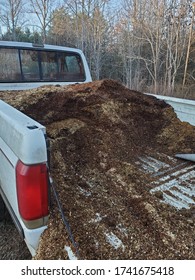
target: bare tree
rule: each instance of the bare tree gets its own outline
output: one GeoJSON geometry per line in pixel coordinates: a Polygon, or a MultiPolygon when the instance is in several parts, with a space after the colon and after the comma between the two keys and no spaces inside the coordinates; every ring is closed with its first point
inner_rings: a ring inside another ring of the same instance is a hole
{"type": "Polygon", "coordinates": [[[30,5],[29,12],[30,13],[35,14],[38,20],[41,30],[42,36],[42,40],[44,44],[46,41],[47,33],[47,29],[52,20],[52,12],[55,5],[55,1],[51,0],[29,0],[30,5]]]}
{"type": "Polygon", "coordinates": [[[182,83],[183,88],[184,88],[186,80],[186,77],[188,64],[190,52],[190,49],[192,41],[192,34],[194,22],[195,10],[195,2],[192,2],[192,8],[191,21],[189,31],[189,36],[187,48],[187,51],[185,63],[184,75],[183,80],[183,85],[182,83]]]}
{"type": "Polygon", "coordinates": [[[152,81],[147,84],[152,83],[154,86],[154,90],[156,93],[158,89],[159,77],[163,62],[162,59],[162,52],[164,43],[163,40],[163,35],[162,31],[163,27],[163,18],[165,7],[163,1],[146,0],[142,1],[134,0],[126,0],[125,2],[123,16],[122,14],[121,21],[123,24],[123,32],[124,36],[122,42],[122,52],[127,54],[124,61],[127,75],[126,82],[127,80],[127,86],[131,86],[136,87],[136,83],[139,84],[145,79],[152,81]],[[125,48],[125,52],[123,51],[123,45],[125,48]],[[141,74],[145,72],[144,76],[141,74]],[[131,75],[133,77],[128,77],[131,75]]]}
{"type": "Polygon", "coordinates": [[[24,9],[25,2],[22,0],[6,0],[1,2],[0,3],[1,11],[0,16],[0,20],[2,23],[2,24],[8,29],[6,30],[12,34],[12,40],[16,40],[16,29],[24,24],[25,20],[24,19],[24,9]]]}
{"type": "Polygon", "coordinates": [[[179,70],[184,60],[185,50],[187,42],[188,32],[189,8],[189,1],[180,1],[172,0],[169,4],[165,16],[165,29],[164,31],[166,43],[166,58],[165,79],[165,83],[167,87],[167,93],[172,95],[174,91],[175,87],[175,81],[179,70]]]}
{"type": "Polygon", "coordinates": [[[107,8],[110,0],[83,0],[79,1],[75,0],[65,1],[63,8],[59,9],[58,12],[55,12],[52,22],[52,32],[56,31],[64,35],[64,41],[70,40],[75,45],[83,50],[87,57],[92,74],[95,79],[99,79],[102,66],[104,62],[103,57],[104,50],[106,45],[105,41],[107,38],[109,26],[107,13],[108,9],[107,8]]]}
{"type": "Polygon", "coordinates": [[[141,1],[135,0],[124,0],[124,11],[120,20],[120,29],[118,36],[122,42],[119,48],[124,61],[124,66],[127,86],[131,86],[136,87],[135,82],[140,85],[144,79],[147,86],[156,93],[160,90],[168,94],[172,94],[175,88],[175,82],[183,63],[187,41],[189,34],[188,30],[189,14],[189,4],[192,0],[145,0],[141,1]]]}

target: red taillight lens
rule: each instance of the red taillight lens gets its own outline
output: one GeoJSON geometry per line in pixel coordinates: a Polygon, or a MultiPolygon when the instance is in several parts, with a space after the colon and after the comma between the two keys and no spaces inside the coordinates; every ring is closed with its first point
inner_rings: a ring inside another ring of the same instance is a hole
{"type": "Polygon", "coordinates": [[[16,175],[17,191],[19,210],[21,217],[26,220],[33,220],[41,218],[48,215],[48,175],[47,168],[46,164],[30,165],[26,165],[19,161],[16,167],[16,175]]]}

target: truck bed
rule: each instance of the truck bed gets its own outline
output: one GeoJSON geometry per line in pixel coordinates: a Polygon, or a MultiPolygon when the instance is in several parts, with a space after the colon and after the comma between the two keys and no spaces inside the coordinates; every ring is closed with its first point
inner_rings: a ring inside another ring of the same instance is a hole
{"type": "Polygon", "coordinates": [[[151,155],[140,157],[136,164],[140,170],[149,175],[151,179],[150,188],[151,186],[150,193],[158,196],[161,202],[168,204],[178,209],[188,209],[195,204],[195,190],[194,186],[195,182],[195,176],[194,163],[187,161],[183,161],[167,155],[160,153],[155,157],[151,157],[151,155]]]}
{"type": "Polygon", "coordinates": [[[59,212],[58,206],[53,196],[53,210],[49,220],[48,226],[41,238],[39,247],[35,259],[67,259],[71,258],[92,259],[195,259],[194,233],[195,227],[194,163],[176,158],[175,153],[195,153],[195,128],[191,125],[178,119],[172,107],[165,102],[138,92],[132,91],[113,81],[105,80],[87,84],[64,87],[47,87],[20,94],[13,93],[13,99],[2,94],[2,98],[13,106],[19,109],[45,126],[50,139],[51,151],[51,173],[63,212],[69,224],[74,239],[78,247],[78,253],[59,212]]]}

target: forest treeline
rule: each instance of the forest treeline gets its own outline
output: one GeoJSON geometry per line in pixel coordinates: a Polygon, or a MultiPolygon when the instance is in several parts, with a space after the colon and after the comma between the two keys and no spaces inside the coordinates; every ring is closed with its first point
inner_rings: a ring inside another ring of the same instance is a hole
{"type": "Polygon", "coordinates": [[[117,0],[12,0],[2,0],[0,4],[0,39],[5,40],[44,43],[78,47],[85,53],[94,80],[106,78],[119,80],[125,85],[130,88],[142,91],[186,98],[195,99],[195,2],[191,0],[117,0]]]}

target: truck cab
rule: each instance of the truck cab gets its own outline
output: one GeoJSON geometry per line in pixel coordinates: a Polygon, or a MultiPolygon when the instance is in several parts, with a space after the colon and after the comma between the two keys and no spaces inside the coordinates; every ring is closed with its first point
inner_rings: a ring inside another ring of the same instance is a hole
{"type": "Polygon", "coordinates": [[[88,65],[85,57],[82,51],[76,48],[43,44],[37,44],[18,42],[0,41],[0,61],[1,65],[0,70],[0,91],[5,90],[24,90],[39,87],[45,85],[66,85],[70,84],[91,82],[92,80],[88,65]]]}

